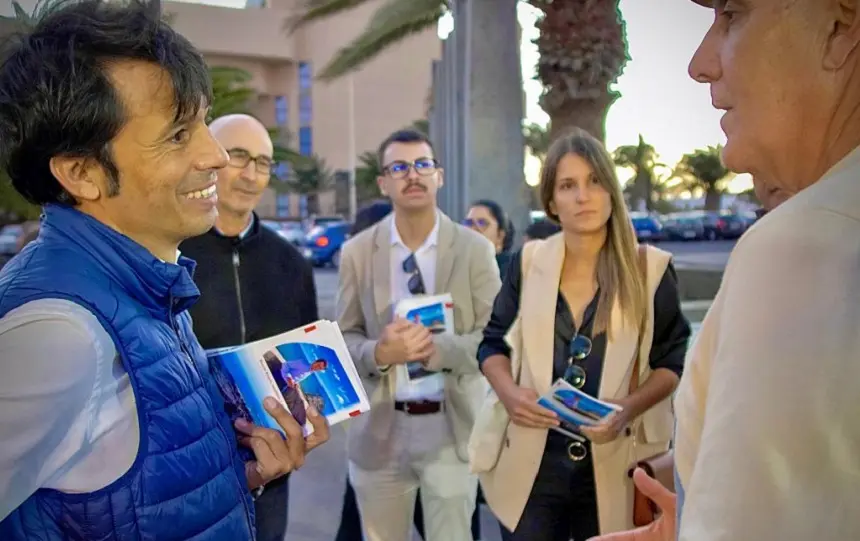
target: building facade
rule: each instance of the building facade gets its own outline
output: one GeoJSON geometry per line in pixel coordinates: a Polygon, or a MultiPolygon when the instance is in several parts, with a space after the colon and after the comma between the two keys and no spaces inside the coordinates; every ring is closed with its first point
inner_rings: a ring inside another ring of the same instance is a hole
{"type": "MultiPolygon", "coordinates": [[[[350,148],[358,155],[375,148],[390,132],[426,117],[428,97],[432,82],[432,62],[441,56],[441,43],[434,29],[415,35],[382,54],[355,73],[329,83],[315,81],[314,74],[364,29],[383,0],[371,1],[347,12],[307,26],[289,35],[285,29],[285,22],[305,0],[248,0],[246,7],[234,8],[179,1],[163,1],[163,10],[169,17],[172,25],[201,51],[210,65],[238,68],[251,74],[250,85],[257,94],[250,110],[269,127],[282,127],[291,137],[291,146],[305,155],[317,154],[332,171],[340,171],[341,183],[351,162],[350,148]]],[[[284,194],[276,195],[272,189],[260,204],[260,213],[270,217],[303,215],[306,198],[284,194]]],[[[335,195],[345,192],[342,188],[320,195],[319,204],[322,213],[342,212],[348,203],[335,195]]],[[[25,10],[31,11],[37,0],[18,0],[25,10]]],[[[11,15],[11,7],[0,7],[0,15],[11,15]]]]}

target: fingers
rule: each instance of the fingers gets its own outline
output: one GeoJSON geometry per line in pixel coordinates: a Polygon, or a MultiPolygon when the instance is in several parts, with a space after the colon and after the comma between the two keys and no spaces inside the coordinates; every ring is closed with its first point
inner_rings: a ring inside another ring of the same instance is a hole
{"type": "Polygon", "coordinates": [[[662,485],[659,481],[651,477],[641,468],[636,468],[633,475],[633,479],[636,486],[644,495],[650,499],[665,513],[675,514],[676,498],[675,494],[662,485]]]}
{"type": "Polygon", "coordinates": [[[292,464],[288,464],[284,463],[278,458],[268,442],[262,438],[258,437],[246,437],[239,440],[243,445],[251,449],[254,453],[256,459],[255,470],[264,483],[269,480],[279,477],[292,470],[292,464]]]}
{"type": "Polygon", "coordinates": [[[289,471],[300,468],[304,464],[305,450],[305,442],[303,428],[283,406],[270,396],[264,400],[264,406],[269,414],[275,419],[286,434],[286,440],[276,431],[267,430],[265,436],[267,442],[272,445],[277,457],[292,465],[289,471]]]}
{"type": "Polygon", "coordinates": [[[559,426],[559,421],[555,413],[530,400],[526,399],[521,402],[515,411],[512,417],[519,420],[518,424],[535,428],[550,428],[559,426]]]}
{"type": "Polygon", "coordinates": [[[275,419],[278,424],[284,431],[288,440],[303,438],[303,429],[288,410],[272,397],[267,397],[264,401],[264,406],[268,413],[275,419]]]}
{"type": "Polygon", "coordinates": [[[313,406],[307,407],[308,419],[313,428],[313,433],[307,438],[306,445],[306,450],[309,451],[328,441],[330,437],[330,427],[325,417],[318,412],[313,406]]]}

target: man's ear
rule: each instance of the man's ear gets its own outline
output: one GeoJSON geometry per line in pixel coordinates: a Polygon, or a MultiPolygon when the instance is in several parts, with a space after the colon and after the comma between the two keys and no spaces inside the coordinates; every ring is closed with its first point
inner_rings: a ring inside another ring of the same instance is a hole
{"type": "Polygon", "coordinates": [[[378,178],[377,176],[377,185],[380,192],[384,197],[389,197],[389,195],[385,187],[385,179],[383,176],[379,176],[378,178]]]}
{"type": "Polygon", "coordinates": [[[831,0],[834,19],[832,32],[829,38],[829,42],[824,62],[825,68],[832,70],[840,69],[845,66],[851,56],[860,44],[860,14],[857,9],[860,5],[860,0],[831,0]]]}
{"type": "Polygon", "coordinates": [[[444,185],[444,173],[445,173],[444,169],[440,167],[437,171],[438,178],[437,185],[437,189],[442,188],[444,185]]]}
{"type": "Polygon", "coordinates": [[[102,194],[103,179],[104,173],[94,160],[88,158],[61,156],[54,156],[49,163],[51,172],[61,185],[78,201],[94,201],[99,199],[102,194]]]}

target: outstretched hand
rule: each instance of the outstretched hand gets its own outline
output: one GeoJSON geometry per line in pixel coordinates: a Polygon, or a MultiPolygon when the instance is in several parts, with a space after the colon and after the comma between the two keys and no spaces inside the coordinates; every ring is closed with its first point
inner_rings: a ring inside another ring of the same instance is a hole
{"type": "Polygon", "coordinates": [[[667,489],[659,481],[649,476],[642,468],[638,468],[634,471],[633,480],[636,486],[640,491],[657,505],[660,510],[660,515],[655,521],[648,525],[636,529],[593,537],[588,541],[675,541],[676,533],[676,495],[667,489]]]}

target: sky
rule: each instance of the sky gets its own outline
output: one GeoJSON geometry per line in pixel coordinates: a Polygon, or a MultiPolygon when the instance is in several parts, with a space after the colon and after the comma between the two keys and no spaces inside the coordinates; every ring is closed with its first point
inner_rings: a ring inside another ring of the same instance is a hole
{"type": "MultiPolygon", "coordinates": [[[[689,78],[687,71],[689,61],[712,21],[713,12],[686,0],[619,0],[625,22],[631,58],[615,88],[622,95],[609,111],[606,126],[606,145],[610,150],[622,145],[636,144],[640,133],[657,151],[663,163],[673,167],[683,154],[712,145],[723,144],[726,140],[719,126],[720,112],[712,109],[708,87],[689,78]]],[[[549,119],[538,104],[542,86],[533,78],[538,55],[536,46],[531,43],[537,32],[534,26],[536,12],[531,6],[521,2],[518,16],[523,29],[522,61],[526,95],[526,121],[545,125],[549,119]]],[[[232,7],[243,7],[246,0],[183,0],[232,7]]],[[[752,186],[748,176],[742,174],[730,183],[731,191],[740,191],[752,186]]],[[[527,162],[527,178],[535,180],[539,163],[527,162]]],[[[439,29],[440,36],[446,35],[452,24],[450,20],[442,20],[439,29]]]]}

